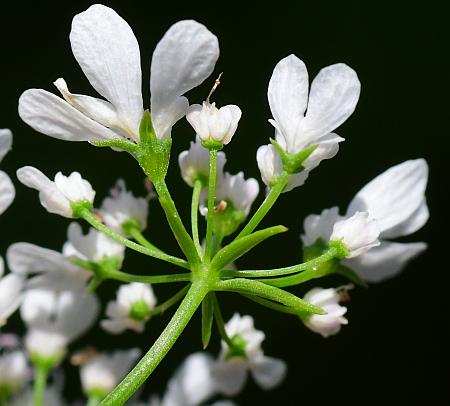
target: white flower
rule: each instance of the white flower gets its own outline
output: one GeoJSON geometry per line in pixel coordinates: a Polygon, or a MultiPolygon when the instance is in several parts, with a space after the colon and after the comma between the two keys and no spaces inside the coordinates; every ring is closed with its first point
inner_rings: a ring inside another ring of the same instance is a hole
{"type": "Polygon", "coordinates": [[[164,395],[159,403],[160,406],[196,406],[204,402],[216,394],[215,382],[211,374],[211,369],[214,363],[213,359],[208,353],[198,352],[188,356],[169,381],[164,395]]]}
{"type": "MultiPolygon", "coordinates": [[[[96,4],[74,17],[70,37],[73,54],[92,86],[104,99],[70,93],[64,80],[59,78],[55,83],[64,99],[42,89],[30,89],[23,93],[19,101],[19,113],[22,119],[37,131],[59,139],[74,141],[96,141],[126,138],[139,142],[139,127],[143,114],[142,83],[139,46],[131,28],[115,11],[102,5],[96,4]]],[[[151,94],[151,114],[158,139],[170,138],[172,126],[186,113],[188,102],[183,94],[202,83],[212,72],[219,53],[217,38],[202,25],[192,20],[179,21],[171,27],[157,45],[152,57],[150,86],[151,94]]]]}
{"type": "Polygon", "coordinates": [[[32,278],[27,280],[26,285],[29,288],[45,288],[56,291],[60,291],[70,289],[83,289],[88,279],[92,276],[91,272],[85,270],[72,263],[69,259],[59,252],[28,243],[24,242],[11,244],[7,251],[7,259],[9,267],[13,273],[21,277],[33,274],[38,274],[32,278]]]}
{"type": "MultiPolygon", "coordinates": [[[[234,175],[225,172],[222,179],[217,178],[216,201],[219,202],[223,200],[235,210],[243,212],[246,216],[249,214],[251,207],[259,192],[259,185],[255,178],[250,178],[245,180],[243,172],[239,172],[238,174],[234,175]]],[[[202,202],[200,205],[200,211],[202,215],[206,216],[208,211],[206,202],[207,198],[207,193],[203,193],[202,198],[202,202]]]]}
{"type": "MultiPolygon", "coordinates": [[[[313,145],[319,144],[323,141],[330,142],[329,138],[333,130],[339,126],[353,113],[359,97],[360,89],[360,83],[354,70],[344,64],[335,64],[322,69],[313,81],[308,96],[308,75],[305,64],[294,55],[289,55],[276,65],[269,83],[268,94],[269,103],[274,119],[270,121],[276,130],[277,141],[288,154],[295,154],[313,145]]],[[[338,142],[339,137],[333,133],[333,142],[338,142]]]]}
{"type": "Polygon", "coordinates": [[[256,381],[263,389],[270,389],[280,384],[286,373],[286,364],[281,360],[265,356],[261,347],[262,342],[265,338],[265,334],[261,331],[255,329],[252,316],[241,316],[236,313],[228,322],[225,327],[228,336],[235,342],[239,342],[244,355],[233,354],[227,344],[222,341],[222,350],[219,359],[213,367],[212,372],[217,390],[221,393],[230,396],[238,394],[242,389],[247,379],[248,370],[256,381]]]}
{"type": "Polygon", "coordinates": [[[147,227],[148,204],[147,199],[140,197],[135,197],[131,192],[126,190],[125,182],[121,179],[119,179],[114,188],[110,190],[111,197],[106,197],[103,201],[99,213],[102,217],[106,225],[117,233],[124,234],[123,224],[130,221],[136,222],[142,231],[147,227]]]}
{"type": "MultiPolygon", "coordinates": [[[[264,145],[258,148],[257,153],[257,161],[263,182],[270,188],[273,184],[281,175],[283,171],[283,164],[280,155],[274,146],[270,144],[271,145],[264,145]]],[[[283,192],[287,192],[295,188],[304,184],[309,175],[308,171],[304,170],[299,173],[296,173],[289,176],[287,185],[283,192]]]]}
{"type": "Polygon", "coordinates": [[[93,228],[90,228],[88,234],[84,235],[80,224],[73,222],[68,226],[67,236],[68,240],[63,247],[63,254],[67,257],[75,257],[80,259],[94,262],[98,262],[111,257],[117,258],[121,263],[124,257],[125,247],[122,245],[117,243],[102,233],[93,228]]]}
{"type": "Polygon", "coordinates": [[[404,162],[389,169],[374,179],[359,191],[352,200],[347,210],[347,216],[361,209],[369,213],[370,218],[376,219],[380,229],[380,246],[373,249],[364,255],[357,258],[344,261],[344,264],[356,271],[360,277],[369,282],[377,282],[394,276],[400,272],[408,262],[426,249],[427,245],[423,242],[409,243],[400,243],[388,241],[390,239],[409,235],[420,229],[428,221],[429,213],[425,197],[425,191],[428,179],[428,165],[424,159],[417,159],[404,162]]]}
{"type": "Polygon", "coordinates": [[[25,345],[29,353],[45,358],[62,357],[66,351],[67,345],[85,332],[93,323],[97,316],[99,308],[98,299],[93,295],[85,294],[83,290],[67,290],[58,292],[47,289],[36,288],[27,291],[21,308],[21,316],[28,329],[25,341],[25,345]]]}
{"type": "MultiPolygon", "coordinates": [[[[197,135],[195,142],[191,142],[189,150],[182,151],[180,154],[178,159],[182,177],[185,182],[190,186],[193,187],[196,180],[201,180],[204,186],[208,185],[209,175],[209,150],[202,146],[201,140],[197,135]]],[[[226,162],[226,158],[224,152],[217,152],[217,166],[216,172],[219,179],[223,177],[223,168],[226,162]]]]}
{"type": "Polygon", "coordinates": [[[30,166],[21,167],[17,172],[17,176],[20,182],[29,187],[39,191],[39,198],[42,205],[48,212],[58,214],[65,217],[72,218],[74,213],[70,204],[85,202],[92,204],[95,196],[95,192],[89,182],[83,179],[78,172],[73,172],[67,177],[60,172],[55,175],[55,180],[53,181],[46,177],[42,172],[35,168],[30,166]]]}
{"type": "Polygon", "coordinates": [[[106,315],[110,318],[101,321],[102,328],[113,334],[117,334],[121,333],[127,329],[130,329],[140,333],[144,331],[145,324],[149,317],[149,311],[155,307],[157,300],[150,285],[142,283],[129,283],[131,284],[121,285],[118,290],[115,301],[110,301],[107,306],[106,315]]]}
{"type": "Polygon", "coordinates": [[[15,312],[22,302],[23,296],[23,291],[24,280],[22,276],[11,273],[3,277],[4,269],[3,257],[0,257],[0,328],[5,325],[8,318],[10,316],[15,312]]]}
{"type": "Polygon", "coordinates": [[[340,297],[336,289],[331,288],[327,289],[319,288],[314,288],[307,293],[304,297],[304,300],[323,309],[327,313],[323,315],[312,314],[314,315],[307,315],[304,324],[311,330],[322,335],[324,337],[337,334],[340,330],[342,325],[348,324],[347,318],[343,317],[347,310],[347,308],[339,305],[340,297]]]}
{"type": "Polygon", "coordinates": [[[305,245],[309,246],[316,241],[319,237],[325,242],[330,239],[334,224],[338,221],[353,216],[358,210],[367,212],[370,220],[376,220],[380,233],[380,245],[355,258],[344,259],[342,263],[355,271],[364,280],[370,282],[377,282],[394,276],[400,272],[408,262],[426,249],[426,244],[422,242],[414,243],[400,243],[389,241],[388,239],[405,236],[413,233],[422,227],[428,219],[429,215],[425,197],[425,191],[428,178],[428,167],[426,161],[422,159],[417,159],[404,162],[389,169],[374,179],[359,191],[352,200],[347,210],[346,217],[339,216],[337,208],[324,210],[321,215],[308,216],[305,220],[304,225],[305,233],[302,238],[305,245]]]}
{"type": "Polygon", "coordinates": [[[380,241],[378,239],[380,231],[376,220],[369,220],[369,214],[366,212],[356,212],[353,216],[335,223],[330,237],[330,241],[339,241],[343,243],[348,252],[346,256],[348,258],[353,258],[363,254],[370,250],[372,248],[380,245],[380,241]]]}
{"type": "Polygon", "coordinates": [[[80,374],[82,386],[84,393],[88,394],[92,391],[104,393],[105,397],[121,380],[129,371],[141,352],[138,348],[133,348],[128,350],[117,350],[111,353],[102,353],[97,355],[82,366],[80,370],[80,374]]]}
{"type": "MultiPolygon", "coordinates": [[[[7,209],[14,199],[15,195],[15,189],[8,175],[4,172],[0,170],[0,215],[7,209]]],[[[8,129],[0,129],[0,163],[12,146],[12,132],[8,129]]]]}
{"type": "Polygon", "coordinates": [[[237,128],[242,113],[239,107],[234,105],[229,105],[222,107],[219,109],[216,107],[214,101],[211,105],[208,101],[204,101],[202,105],[196,104],[190,106],[187,112],[186,117],[188,121],[194,129],[202,141],[206,141],[211,140],[219,142],[225,145],[229,143],[237,128]]]}
{"type": "Polygon", "coordinates": [[[309,215],[305,218],[303,226],[304,228],[304,233],[301,237],[304,245],[309,246],[313,245],[319,238],[323,243],[327,243],[330,239],[333,229],[334,224],[346,217],[344,217],[339,215],[339,207],[331,207],[333,208],[323,210],[320,215],[309,215]]]}
{"type": "MultiPolygon", "coordinates": [[[[276,65],[269,83],[268,94],[269,103],[274,119],[269,120],[276,130],[276,140],[280,146],[286,153],[294,155],[312,146],[316,146],[315,150],[302,164],[304,174],[292,174],[285,192],[303,184],[307,177],[309,172],[320,164],[321,160],[331,158],[336,155],[339,149],[338,143],[344,140],[332,131],[339,126],[353,113],[359,97],[360,89],[360,83],[354,70],[344,64],[335,64],[322,69],[313,81],[308,96],[308,74],[304,63],[294,55],[289,55],[276,65]]],[[[263,180],[268,187],[281,175],[282,168],[281,159],[277,150],[272,145],[260,147],[257,155],[258,165],[262,174],[263,180]]]]}
{"type": "Polygon", "coordinates": [[[0,355],[0,388],[6,388],[9,393],[14,393],[26,384],[31,374],[25,355],[22,351],[16,349],[15,351],[7,352],[0,355]]]}

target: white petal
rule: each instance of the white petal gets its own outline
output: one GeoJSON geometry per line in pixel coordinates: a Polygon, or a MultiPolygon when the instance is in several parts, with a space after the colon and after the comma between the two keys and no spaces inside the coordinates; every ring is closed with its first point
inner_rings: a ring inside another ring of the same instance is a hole
{"type": "Polygon", "coordinates": [[[259,192],[259,183],[253,178],[245,179],[242,171],[235,175],[232,175],[226,172],[223,178],[220,182],[216,190],[216,201],[229,200],[233,205],[234,209],[243,211],[248,216],[252,204],[256,198],[259,192]]]}
{"type": "Polygon", "coordinates": [[[310,246],[315,243],[318,239],[322,239],[325,243],[329,240],[332,233],[334,224],[342,219],[343,217],[339,215],[339,208],[335,206],[329,209],[324,209],[320,215],[308,215],[305,219],[303,224],[304,234],[300,236],[305,246],[310,246]]]}
{"type": "Polygon", "coordinates": [[[84,234],[80,225],[80,224],[73,222],[68,226],[68,242],[63,245],[63,254],[68,257],[73,256],[95,262],[100,261],[107,257],[116,257],[120,259],[123,259],[125,247],[117,243],[102,233],[93,228],[90,228],[87,234],[84,234]]]}
{"type": "Polygon", "coordinates": [[[18,275],[10,273],[2,278],[0,278],[0,327],[4,324],[6,320],[19,306],[22,300],[23,296],[21,292],[23,287],[24,281],[22,277],[18,275]]]}
{"type": "Polygon", "coordinates": [[[420,254],[427,248],[426,244],[421,242],[415,243],[399,243],[383,241],[380,246],[372,249],[365,254],[356,258],[344,260],[343,264],[354,270],[362,279],[368,282],[378,282],[395,276],[405,267],[408,262],[420,254]]]}
{"type": "Polygon", "coordinates": [[[4,262],[2,257],[0,255],[0,277],[2,277],[4,273],[4,262]]]}
{"type": "Polygon", "coordinates": [[[302,165],[306,170],[310,171],[315,168],[320,164],[322,160],[329,159],[333,158],[339,151],[339,143],[345,140],[341,137],[334,133],[331,133],[321,139],[321,141],[316,148],[308,158],[304,161],[302,165]]]}
{"type": "Polygon", "coordinates": [[[54,83],[66,101],[68,103],[85,115],[100,124],[117,132],[117,135],[121,137],[128,138],[139,139],[137,133],[131,131],[126,123],[122,123],[114,106],[110,103],[104,100],[84,95],[76,94],[72,94],[69,90],[66,83],[63,78],[59,78],[54,83]]]}
{"type": "Polygon", "coordinates": [[[276,149],[273,145],[269,144],[270,145],[264,145],[259,147],[257,151],[257,161],[258,167],[261,173],[262,181],[268,186],[280,176],[282,172],[283,166],[280,155],[276,149]]]}
{"type": "Polygon", "coordinates": [[[10,205],[13,201],[15,197],[15,189],[13,184],[11,180],[7,174],[0,170],[0,214],[2,214],[10,205]]]}
{"type": "Polygon", "coordinates": [[[304,138],[311,140],[318,139],[328,134],[341,125],[353,112],[359,99],[360,89],[360,84],[356,72],[348,66],[344,64],[335,64],[322,69],[312,82],[309,97],[307,113],[304,119],[299,126],[298,131],[304,138]]]}
{"type": "Polygon", "coordinates": [[[215,386],[219,392],[227,396],[233,396],[241,392],[247,379],[247,363],[244,359],[238,358],[233,358],[227,361],[216,363],[212,368],[212,376],[215,382],[215,386]]]}
{"type": "Polygon", "coordinates": [[[116,109],[121,122],[129,128],[124,129],[128,133],[134,133],[136,137],[139,133],[139,126],[143,113],[140,55],[139,46],[131,28],[115,11],[102,5],[96,4],[74,17],[70,37],[71,44],[73,53],[84,73],[96,91],[113,104],[116,109]]]}
{"type": "Polygon", "coordinates": [[[226,126],[226,130],[224,131],[225,135],[221,141],[226,146],[231,140],[237,128],[240,119],[242,115],[241,109],[235,105],[227,105],[220,108],[219,111],[222,116],[222,121],[227,124],[226,126]]]}
{"type": "Polygon", "coordinates": [[[132,192],[126,189],[125,182],[120,178],[116,183],[115,187],[110,190],[110,195],[103,200],[99,213],[103,218],[105,224],[118,233],[123,234],[124,232],[122,225],[129,220],[137,221],[141,229],[144,230],[147,224],[148,208],[148,199],[141,197],[135,197],[132,192]]]}
{"type": "MultiPolygon", "coordinates": [[[[33,327],[28,330],[24,341],[25,347],[30,354],[38,354],[42,357],[51,357],[64,355],[65,351],[66,351],[67,341],[66,337],[60,333],[45,329],[39,329],[39,327],[33,327]]],[[[32,404],[30,401],[29,403],[23,403],[28,406],[32,404]]],[[[55,403],[55,406],[62,404],[60,403],[55,403]]]]}
{"type": "Polygon", "coordinates": [[[287,365],[283,360],[265,356],[261,356],[251,360],[250,367],[254,379],[263,389],[267,390],[272,389],[281,383],[285,376],[287,371],[287,365]]]}
{"type": "Polygon", "coordinates": [[[105,320],[101,320],[100,324],[102,328],[106,331],[111,334],[120,334],[124,332],[125,330],[129,328],[129,324],[127,323],[127,319],[116,319],[112,320],[108,319],[103,319],[105,320]]]}
{"type": "Polygon", "coordinates": [[[295,146],[294,138],[296,134],[296,129],[303,118],[307,105],[309,83],[308,82],[308,73],[305,65],[299,58],[294,55],[290,55],[279,62],[274,69],[268,88],[268,98],[271,111],[281,135],[285,139],[288,153],[299,152],[291,149],[295,146]]]}
{"type": "Polygon", "coordinates": [[[383,233],[383,238],[394,238],[398,237],[405,236],[412,234],[421,228],[425,225],[429,218],[429,211],[425,198],[421,204],[411,215],[407,220],[395,227],[383,233]]]}
{"type": "Polygon", "coordinates": [[[183,94],[202,83],[212,73],[219,54],[218,39],[206,27],[193,20],[185,20],[172,25],[157,45],[152,57],[150,85],[151,95],[151,113],[153,122],[158,138],[162,139],[170,136],[170,129],[185,113],[188,106],[188,100],[180,98],[183,94]]]}
{"type": "Polygon", "coordinates": [[[366,212],[356,212],[353,216],[339,221],[334,224],[332,233],[330,237],[330,241],[337,240],[342,241],[348,250],[347,258],[355,257],[363,254],[373,247],[380,245],[378,238],[380,234],[380,231],[376,220],[369,220],[369,214],[366,212]]]}
{"type": "Polygon", "coordinates": [[[0,129],[0,162],[1,162],[5,155],[11,150],[12,144],[12,132],[8,129],[0,129]]]}
{"type": "Polygon", "coordinates": [[[42,205],[49,212],[61,215],[65,217],[71,218],[73,215],[72,209],[69,201],[53,182],[46,177],[42,172],[35,168],[30,166],[26,166],[17,170],[17,176],[20,182],[29,187],[39,191],[39,198],[42,205]]]}
{"type": "MultiPolygon", "coordinates": [[[[191,142],[189,150],[183,151],[180,154],[178,160],[183,180],[191,187],[194,185],[194,181],[200,176],[206,179],[209,179],[209,150],[202,146],[200,138],[196,137],[196,142],[191,142]]],[[[222,152],[218,152],[217,157],[217,178],[220,179],[223,177],[223,169],[226,162],[226,155],[222,152]]]]}
{"type": "Polygon", "coordinates": [[[61,332],[71,341],[82,335],[85,331],[89,329],[96,319],[99,313],[100,305],[98,298],[93,294],[87,294],[82,291],[74,294],[67,303],[63,306],[56,326],[57,330],[61,332]]]}
{"type": "Polygon", "coordinates": [[[202,352],[198,352],[188,356],[170,381],[168,385],[167,393],[165,394],[163,404],[166,406],[172,406],[172,404],[168,401],[177,399],[184,402],[173,406],[189,406],[199,405],[214,395],[216,390],[214,381],[211,375],[211,368],[213,364],[213,360],[210,355],[202,352]]]}
{"type": "Polygon", "coordinates": [[[77,268],[77,267],[64,257],[61,253],[32,244],[24,242],[11,244],[7,251],[7,259],[9,267],[12,271],[18,274],[25,274],[49,272],[69,272],[77,268]]]}
{"type": "Polygon", "coordinates": [[[44,329],[48,329],[51,324],[49,320],[53,315],[57,313],[57,307],[59,304],[55,297],[57,297],[55,292],[48,290],[34,289],[26,292],[23,303],[20,309],[21,318],[28,327],[35,327],[44,329]]]}
{"type": "Polygon", "coordinates": [[[289,176],[287,185],[283,192],[284,193],[288,192],[294,189],[295,188],[303,185],[309,176],[309,172],[310,171],[304,170],[303,171],[299,173],[293,174],[289,176]]]}
{"type": "Polygon", "coordinates": [[[55,176],[54,182],[60,191],[64,194],[66,198],[72,202],[88,201],[92,204],[95,197],[95,192],[89,182],[81,177],[80,173],[76,172],[72,172],[69,176],[65,176],[59,171],[55,176]]]}
{"type": "Polygon", "coordinates": [[[365,211],[369,212],[370,217],[377,220],[380,228],[382,237],[388,236],[393,237],[404,235],[401,228],[408,229],[410,220],[413,222],[412,229],[420,222],[424,212],[420,212],[419,218],[415,218],[416,212],[423,203],[424,199],[424,194],[428,177],[428,166],[425,160],[421,159],[417,159],[404,162],[389,169],[378,176],[361,189],[355,196],[348,207],[347,215],[351,215],[357,211],[365,211]],[[392,229],[399,227],[400,234],[392,233],[392,229]]]}
{"type": "Polygon", "coordinates": [[[52,137],[68,141],[101,141],[118,138],[117,134],[86,116],[61,98],[47,91],[40,89],[29,89],[20,96],[19,103],[19,114],[21,119],[37,131],[52,137]]]}
{"type": "Polygon", "coordinates": [[[128,350],[120,350],[109,353],[100,353],[91,359],[82,366],[80,370],[80,374],[83,390],[88,393],[91,389],[100,389],[109,392],[117,385],[130,369],[132,365],[140,354],[140,350],[133,348],[128,350]]]}

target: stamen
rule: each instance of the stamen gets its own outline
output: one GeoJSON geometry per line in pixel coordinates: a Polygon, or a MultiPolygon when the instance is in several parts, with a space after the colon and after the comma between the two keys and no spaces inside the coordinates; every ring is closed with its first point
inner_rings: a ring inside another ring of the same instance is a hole
{"type": "Polygon", "coordinates": [[[339,295],[341,303],[342,302],[349,302],[351,298],[349,293],[347,292],[355,287],[354,286],[353,284],[348,284],[336,288],[336,291],[339,295]]]}
{"type": "Polygon", "coordinates": [[[227,205],[227,202],[225,200],[221,200],[218,205],[214,208],[214,212],[217,213],[222,212],[226,209],[227,205]]]}
{"type": "Polygon", "coordinates": [[[97,353],[96,349],[91,346],[89,346],[85,348],[75,352],[70,358],[70,361],[71,365],[75,366],[79,366],[84,364],[93,358],[97,353]]]}
{"type": "Polygon", "coordinates": [[[220,84],[220,79],[223,73],[224,72],[221,72],[218,77],[215,81],[215,82],[207,98],[206,97],[206,101],[209,105],[210,103],[210,98],[214,92],[220,84]]]}

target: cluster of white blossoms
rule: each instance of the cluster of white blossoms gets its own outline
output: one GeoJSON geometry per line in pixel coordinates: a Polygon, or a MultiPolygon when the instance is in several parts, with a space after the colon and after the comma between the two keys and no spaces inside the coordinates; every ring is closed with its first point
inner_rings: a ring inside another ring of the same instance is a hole
{"type": "MultiPolygon", "coordinates": [[[[204,349],[208,346],[214,321],[222,338],[221,352],[216,358],[204,352],[189,355],[169,380],[166,391],[143,404],[136,397],[128,404],[160,406],[195,406],[223,396],[236,396],[243,390],[250,375],[264,391],[280,385],[288,370],[286,362],[265,355],[261,347],[266,335],[255,328],[252,316],[236,314],[225,324],[215,292],[235,292],[268,308],[293,315],[296,322],[325,337],[333,336],[348,322],[343,304],[350,286],[313,288],[300,297],[282,289],[336,273],[357,285],[384,280],[400,273],[405,264],[427,248],[424,242],[394,242],[395,238],[411,235],[425,224],[429,216],[425,195],[429,168],[423,159],[410,160],[392,167],[367,184],[353,198],[343,216],[336,206],[305,218],[302,239],[304,263],[282,268],[249,270],[237,270],[234,262],[264,240],[287,230],[283,225],[255,230],[281,194],[303,185],[313,168],[336,155],[343,139],[334,132],[354,111],[359,98],[360,83],[354,70],[342,63],[323,68],[310,85],[305,63],[291,54],[276,64],[267,90],[275,135],[268,145],[260,146],[255,157],[268,194],[252,216],[250,211],[260,191],[259,180],[225,172],[226,156],[222,150],[234,137],[243,112],[234,104],[219,108],[210,100],[220,81],[220,75],[203,103],[190,105],[184,94],[203,83],[213,72],[219,56],[218,39],[204,25],[190,19],[173,24],[155,47],[151,61],[150,110],[144,110],[140,48],[131,28],[113,9],[96,4],[74,17],[70,37],[73,54],[90,83],[102,99],[70,92],[64,79],[58,78],[54,83],[62,98],[42,89],[28,89],[19,99],[19,116],[35,130],[60,140],[81,141],[130,153],[154,187],[169,224],[184,257],[175,257],[158,248],[142,234],[148,225],[149,197],[135,196],[120,178],[100,205],[95,205],[96,191],[77,171],[65,176],[59,171],[52,180],[31,165],[17,170],[18,181],[39,192],[40,203],[49,212],[74,220],[67,227],[67,238],[60,252],[25,242],[13,243],[6,252],[9,274],[0,256],[0,328],[4,329],[8,318],[18,309],[26,330],[21,340],[0,334],[0,404],[62,405],[63,360],[73,353],[76,340],[97,323],[107,334],[145,334],[154,317],[181,303],[166,327],[149,352],[136,348],[100,352],[90,351],[72,364],[80,366],[81,388],[89,404],[125,404],[166,355],[198,308],[202,310],[202,338],[204,349]],[[173,126],[184,117],[192,125],[196,139],[177,157],[183,181],[192,188],[191,233],[186,229],[164,180],[169,166],[173,126]],[[182,273],[127,273],[126,248],[182,268],[182,273]],[[164,301],[153,291],[159,283],[184,283],[183,288],[164,301]],[[117,282],[116,297],[102,307],[100,285],[109,281],[117,282]],[[198,213],[206,219],[205,246],[200,245],[198,213]],[[224,245],[224,239],[239,230],[249,216],[249,220],[234,239],[224,245]],[[85,220],[90,228],[85,230],[77,221],[85,220]],[[133,367],[142,352],[145,358],[133,367]],[[51,386],[45,387],[50,374],[51,386]]],[[[0,170],[0,215],[14,200],[15,190],[10,178],[0,170]]],[[[0,161],[11,148],[12,136],[10,130],[0,130],[0,161]]],[[[233,405],[232,401],[216,401],[213,405],[233,405]]]]}

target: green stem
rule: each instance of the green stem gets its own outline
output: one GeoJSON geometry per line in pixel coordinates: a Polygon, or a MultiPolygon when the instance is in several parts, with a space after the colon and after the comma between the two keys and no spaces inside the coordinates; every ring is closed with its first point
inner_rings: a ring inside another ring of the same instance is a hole
{"type": "Polygon", "coordinates": [[[151,249],[142,246],[131,241],[119,234],[118,234],[111,230],[102,223],[95,218],[91,211],[85,209],[80,212],[80,217],[86,221],[92,226],[106,235],[110,238],[119,243],[129,248],[146,255],[168,262],[186,269],[190,269],[189,264],[185,260],[151,249]]]}
{"type": "Polygon", "coordinates": [[[181,249],[191,265],[198,265],[200,262],[200,257],[197,252],[197,250],[193,241],[187,232],[182,222],[170,193],[164,180],[159,181],[155,181],[154,185],[159,197],[160,203],[166,215],[170,227],[181,249]]]}
{"type": "Polygon", "coordinates": [[[199,256],[202,256],[202,252],[200,243],[199,239],[198,226],[198,216],[199,204],[200,194],[202,190],[202,183],[200,180],[196,180],[194,184],[191,207],[191,222],[192,234],[193,240],[199,256]]]}
{"type": "Polygon", "coordinates": [[[211,292],[211,295],[214,307],[214,315],[216,323],[219,333],[221,337],[231,349],[235,346],[234,345],[231,339],[228,335],[225,328],[225,325],[218,301],[215,293],[211,292]]]}
{"type": "Polygon", "coordinates": [[[189,289],[190,285],[187,285],[169,299],[157,306],[150,311],[150,315],[156,315],[164,313],[167,310],[184,297],[189,289]]]}
{"type": "Polygon", "coordinates": [[[216,182],[217,160],[217,150],[213,148],[209,150],[210,163],[209,161],[209,176],[208,199],[207,228],[206,237],[205,262],[208,263],[210,262],[213,252],[212,236],[213,232],[213,227],[212,227],[214,211],[215,200],[216,182]]]}
{"type": "Polygon", "coordinates": [[[189,290],[172,318],[162,333],[150,349],[133,369],[123,380],[101,403],[102,406],[116,406],[123,405],[144,382],[156,368],[174,344],[183,331],[209,290],[208,285],[201,282],[197,282],[192,284],[189,290]]]}
{"type": "Polygon", "coordinates": [[[33,406],[44,406],[44,402],[45,392],[47,381],[49,369],[47,367],[37,364],[39,365],[35,365],[35,376],[33,390],[33,406]]]}
{"type": "Polygon", "coordinates": [[[277,302],[289,307],[291,307],[300,311],[305,311],[317,314],[324,314],[324,311],[320,308],[311,304],[296,296],[290,293],[273,286],[254,280],[240,279],[233,279],[220,281],[216,283],[215,290],[222,291],[231,291],[245,295],[257,296],[277,302]]]}
{"type": "Polygon", "coordinates": [[[289,314],[298,315],[298,312],[294,309],[278,303],[256,296],[248,295],[243,295],[247,298],[257,303],[270,309],[289,314]]]}
{"type": "Polygon", "coordinates": [[[250,220],[236,238],[237,239],[241,238],[250,234],[259,224],[274,204],[287,185],[289,174],[284,171],[281,176],[278,178],[277,182],[270,190],[265,199],[261,205],[250,220]]]}
{"type": "Polygon", "coordinates": [[[156,284],[168,283],[181,282],[190,282],[192,277],[191,273],[186,273],[166,275],[145,276],[141,275],[134,275],[119,271],[111,271],[105,274],[105,278],[113,279],[124,282],[134,282],[156,284]]]}
{"type": "Polygon", "coordinates": [[[164,251],[157,247],[145,238],[139,229],[135,227],[131,227],[126,231],[128,231],[135,241],[136,241],[141,245],[152,250],[162,253],[164,255],[169,255],[164,252],[164,251]]]}
{"type": "Polygon", "coordinates": [[[310,280],[319,278],[330,274],[335,272],[336,267],[332,265],[307,270],[301,273],[284,277],[276,278],[264,279],[260,279],[259,281],[271,286],[280,287],[287,287],[297,285],[306,282],[310,280]]]}
{"type": "Polygon", "coordinates": [[[228,277],[242,277],[246,278],[269,277],[292,274],[296,273],[320,266],[325,262],[329,261],[336,257],[338,253],[335,248],[331,247],[321,255],[309,261],[297,265],[286,267],[267,270],[226,270],[221,273],[221,276],[228,277]]]}

